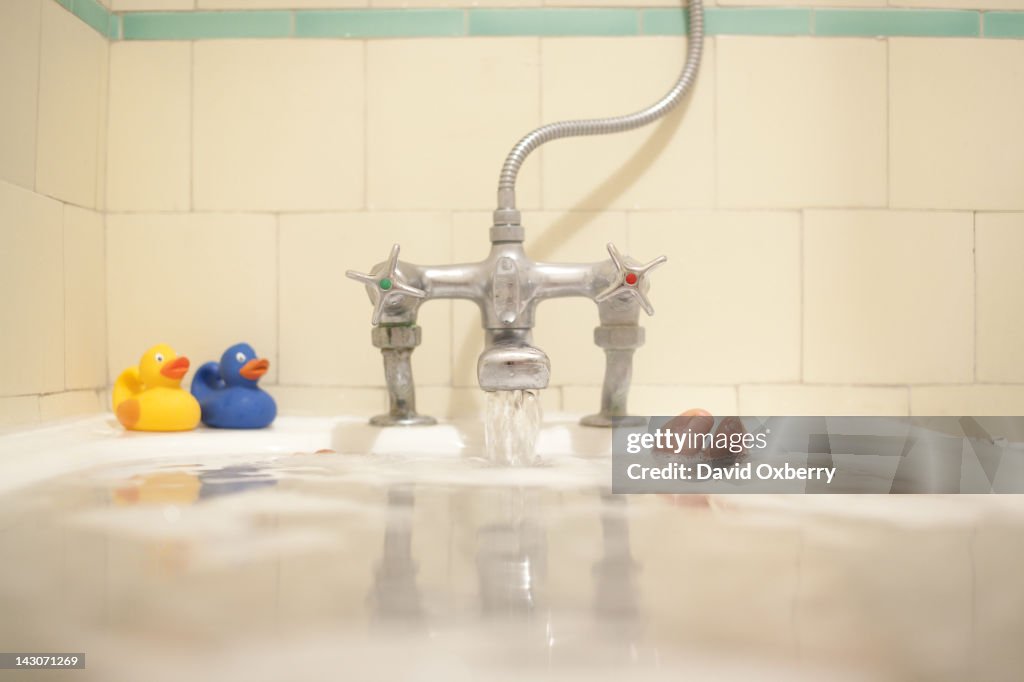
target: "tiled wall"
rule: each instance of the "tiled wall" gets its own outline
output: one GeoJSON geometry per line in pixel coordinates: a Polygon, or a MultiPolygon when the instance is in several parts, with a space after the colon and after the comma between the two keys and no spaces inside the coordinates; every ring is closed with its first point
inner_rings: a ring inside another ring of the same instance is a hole
{"type": "MultiPolygon", "coordinates": [[[[724,413],[1024,413],[1024,190],[1024,41],[991,38],[993,27],[1012,36],[1015,15],[973,12],[834,16],[777,2],[719,2],[772,5],[768,11],[720,7],[696,91],[687,108],[648,129],[610,137],[556,141],[533,155],[518,185],[531,254],[540,259],[596,260],[612,240],[643,260],[665,252],[671,261],[655,275],[646,345],[637,356],[632,406],[640,413],[666,413],[697,405],[724,413]],[[807,29],[793,30],[792,16],[807,20],[807,29]]],[[[214,357],[227,345],[245,338],[273,360],[268,383],[286,411],[369,414],[384,409],[379,353],[368,343],[370,306],[362,289],[344,278],[345,268],[368,269],[397,241],[410,262],[446,262],[484,257],[498,168],[513,141],[542,121],[626,112],[659,97],[678,72],[685,45],[680,35],[653,35],[644,7],[675,2],[569,1],[548,4],[625,7],[639,22],[631,35],[548,36],[530,24],[505,37],[478,36],[464,24],[455,36],[384,38],[305,38],[291,12],[285,38],[220,38],[224,17],[117,13],[109,64],[109,136],[106,152],[108,381],[152,342],[166,341],[199,361],[214,357]],[[129,32],[154,20],[163,38],[129,32]]],[[[482,337],[473,305],[431,301],[420,314],[425,340],[413,357],[422,409],[439,416],[478,408],[475,365],[482,337]]],[[[604,361],[590,340],[597,316],[587,301],[553,301],[540,307],[536,338],[552,358],[552,386],[543,397],[547,410],[593,411],[604,361]]],[[[365,7],[367,2],[198,0],[198,9],[365,7]]],[[[903,6],[1024,9],[1023,0],[921,0],[903,6]]],[[[111,0],[112,11],[194,9],[193,0],[111,0]]],[[[364,35],[379,36],[400,14],[362,17],[364,35]]],[[[273,19],[245,14],[265,31],[277,30],[273,19]]],[[[885,6],[868,0],[843,5],[885,6]]]]}
{"type": "Polygon", "coordinates": [[[4,0],[0,5],[0,146],[0,426],[100,410],[99,392],[106,384],[106,325],[105,234],[103,214],[108,41],[52,0],[4,0]]]}

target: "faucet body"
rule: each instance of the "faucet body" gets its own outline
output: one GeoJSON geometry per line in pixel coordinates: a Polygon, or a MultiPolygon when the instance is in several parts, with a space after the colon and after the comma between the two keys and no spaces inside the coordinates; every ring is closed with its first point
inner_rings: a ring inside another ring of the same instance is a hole
{"type": "Polygon", "coordinates": [[[417,414],[410,355],[421,339],[421,330],[416,323],[420,305],[432,299],[466,299],[478,304],[486,342],[477,364],[478,383],[484,391],[537,390],[547,387],[550,377],[550,362],[545,352],[533,345],[532,333],[537,305],[551,298],[582,297],[596,301],[600,324],[595,330],[594,341],[606,351],[606,369],[600,412],[585,418],[583,424],[609,427],[612,417],[625,417],[633,353],[643,342],[643,329],[638,325],[640,309],[654,313],[646,297],[648,272],[666,259],[662,257],[642,266],[622,255],[609,243],[609,259],[593,263],[548,263],[531,260],[523,248],[521,226],[499,225],[491,229],[492,245],[488,255],[482,262],[424,266],[398,260],[399,246],[395,245],[388,260],[377,264],[368,275],[350,271],[347,275],[363,283],[374,306],[372,341],[382,351],[390,403],[389,413],[372,418],[371,422],[378,425],[435,423],[432,418],[417,414]]]}

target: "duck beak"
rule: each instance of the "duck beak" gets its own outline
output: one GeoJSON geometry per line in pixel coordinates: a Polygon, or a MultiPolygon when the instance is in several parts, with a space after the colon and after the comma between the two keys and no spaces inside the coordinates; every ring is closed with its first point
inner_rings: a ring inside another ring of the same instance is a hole
{"type": "Polygon", "coordinates": [[[265,375],[269,368],[269,360],[261,358],[249,360],[238,372],[245,378],[254,381],[265,375]]]}
{"type": "Polygon", "coordinates": [[[190,362],[187,357],[181,356],[167,363],[160,369],[160,373],[164,376],[171,379],[178,380],[182,379],[187,372],[190,366],[190,362]]]}

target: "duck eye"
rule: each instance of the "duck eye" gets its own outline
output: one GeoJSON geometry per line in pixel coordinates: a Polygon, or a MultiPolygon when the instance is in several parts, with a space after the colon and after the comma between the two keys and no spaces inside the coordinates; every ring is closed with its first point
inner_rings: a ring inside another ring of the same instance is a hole
{"type": "Polygon", "coordinates": [[[240,351],[238,353],[237,351],[235,358],[237,362],[241,363],[245,361],[246,357],[244,353],[240,351]]]}
{"type": "Polygon", "coordinates": [[[163,354],[157,353],[155,356],[155,360],[159,363],[161,363],[165,360],[163,354]]]}

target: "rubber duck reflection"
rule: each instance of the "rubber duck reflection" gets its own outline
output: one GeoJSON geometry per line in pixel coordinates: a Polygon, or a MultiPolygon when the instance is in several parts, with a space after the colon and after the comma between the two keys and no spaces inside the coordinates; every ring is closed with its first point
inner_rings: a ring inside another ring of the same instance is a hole
{"type": "Polygon", "coordinates": [[[228,494],[233,494],[276,485],[278,481],[264,468],[253,465],[233,465],[207,471],[193,472],[180,470],[156,472],[133,476],[128,482],[113,489],[112,500],[117,505],[159,504],[184,506],[192,504],[200,500],[228,494]]]}

